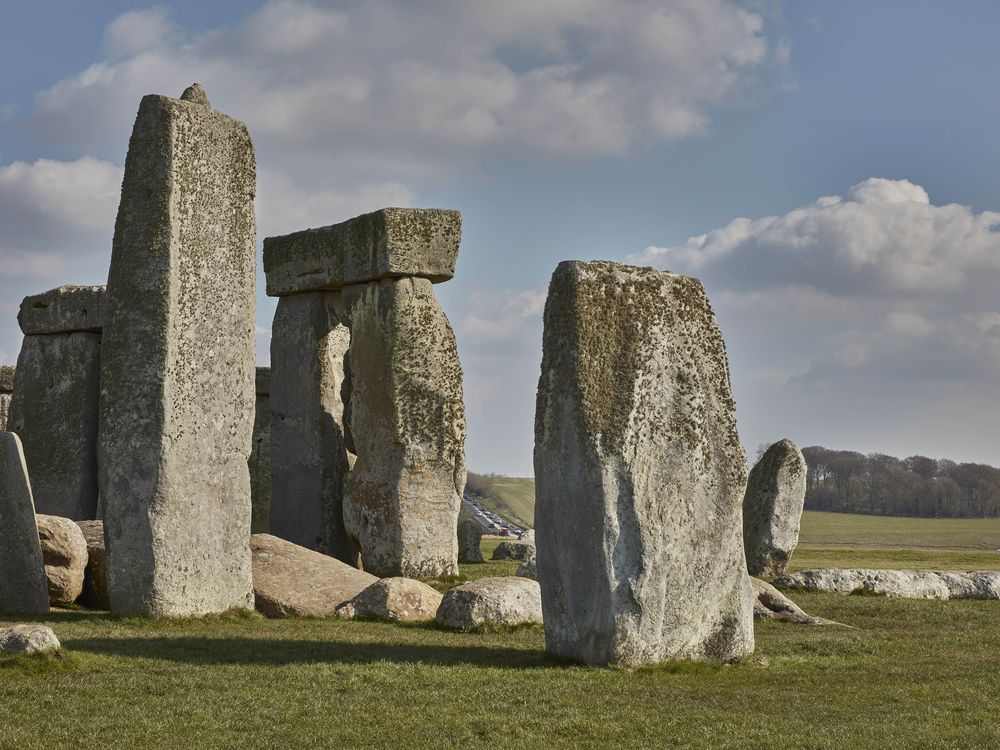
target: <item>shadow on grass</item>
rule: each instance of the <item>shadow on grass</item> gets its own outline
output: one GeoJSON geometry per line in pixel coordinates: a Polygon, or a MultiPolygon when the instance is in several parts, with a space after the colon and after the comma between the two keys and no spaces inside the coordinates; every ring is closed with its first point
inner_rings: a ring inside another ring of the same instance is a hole
{"type": "Polygon", "coordinates": [[[354,642],[350,641],[191,637],[101,638],[67,639],[63,644],[67,649],[110,656],[153,659],[195,664],[267,665],[274,666],[317,663],[336,664],[366,664],[380,662],[443,665],[467,665],[506,669],[517,669],[564,666],[565,662],[538,651],[480,646],[454,646],[422,644],[354,642]]]}

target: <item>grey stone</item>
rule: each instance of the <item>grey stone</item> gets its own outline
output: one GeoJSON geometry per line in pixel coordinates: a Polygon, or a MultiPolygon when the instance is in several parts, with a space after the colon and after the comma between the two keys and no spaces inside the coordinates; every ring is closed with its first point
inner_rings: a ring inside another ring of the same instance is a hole
{"type": "Polygon", "coordinates": [[[251,492],[252,508],[251,533],[267,533],[270,529],[271,483],[271,433],[270,429],[271,421],[269,392],[270,380],[270,367],[256,367],[256,395],[251,450],[248,464],[251,480],[251,492]]]}
{"type": "Polygon", "coordinates": [[[211,109],[211,106],[205,90],[200,83],[195,83],[185,89],[180,98],[182,101],[186,101],[211,109]]]}
{"type": "Polygon", "coordinates": [[[49,595],[50,605],[58,607],[64,607],[74,603],[83,591],[85,574],[88,561],[88,544],[80,527],[71,519],[44,514],[37,514],[36,519],[49,595]]]}
{"type": "Polygon", "coordinates": [[[0,393],[0,431],[4,431],[8,430],[9,417],[10,407],[12,399],[12,394],[4,393],[0,393]]]}
{"type": "Polygon", "coordinates": [[[473,513],[467,509],[463,505],[460,510],[457,527],[458,543],[458,563],[480,563],[485,561],[481,551],[481,539],[485,530],[473,513]]]}
{"type": "Polygon", "coordinates": [[[333,225],[264,239],[263,263],[267,278],[267,295],[280,296],[310,291],[333,290],[349,285],[396,277],[423,277],[437,283],[453,278],[461,236],[461,215],[459,211],[438,209],[386,208],[333,225]]]}
{"type": "Polygon", "coordinates": [[[744,454],[738,438],[724,342],[701,283],[692,278],[606,262],[561,262],[552,277],[544,314],[543,358],[536,411],[535,446],[537,569],[543,596],[547,650],[585,663],[635,666],[672,659],[732,660],[753,651],[753,594],[744,558],[740,506],[747,476],[744,454]]]}
{"type": "Polygon", "coordinates": [[[776,585],[800,588],[809,591],[822,591],[844,594],[860,592],[885,596],[891,598],[937,599],[1000,599],[1000,572],[969,572],[913,570],[839,569],[811,569],[783,575],[775,580],[776,585]]]}
{"type": "Polygon", "coordinates": [[[87,561],[84,578],[83,592],[77,601],[88,608],[98,610],[110,610],[110,603],[107,586],[107,558],[103,522],[99,520],[77,521],[85,539],[87,548],[87,561]]]}
{"type": "Polygon", "coordinates": [[[268,617],[300,616],[333,617],[338,607],[352,599],[378,580],[375,576],[355,568],[334,558],[267,534],[254,534],[249,543],[253,554],[253,580],[257,609],[268,617]]]}
{"type": "Polygon", "coordinates": [[[338,292],[317,292],[279,298],[272,326],[271,349],[272,379],[270,393],[271,429],[271,494],[270,531],[276,536],[335,557],[356,566],[358,555],[345,530],[343,516],[344,481],[349,469],[348,449],[344,431],[344,357],[351,342],[338,292]]]}
{"type": "Polygon", "coordinates": [[[755,597],[754,606],[754,617],[760,619],[776,619],[811,625],[835,625],[840,623],[809,615],[773,586],[757,578],[751,578],[755,597]]]}
{"type": "Polygon", "coordinates": [[[516,570],[516,575],[534,580],[538,580],[537,565],[537,554],[535,545],[531,544],[528,548],[522,562],[516,570]]]}
{"type": "Polygon", "coordinates": [[[412,579],[401,577],[383,578],[370,585],[350,601],[337,608],[336,616],[346,619],[373,619],[400,622],[425,622],[434,620],[438,609],[442,601],[442,595],[429,585],[412,579]]]}
{"type": "Polygon", "coordinates": [[[16,367],[13,365],[0,365],[0,393],[12,394],[14,390],[14,384],[16,367]]]}
{"type": "Polygon", "coordinates": [[[49,599],[40,542],[35,520],[34,505],[20,441],[17,435],[11,432],[0,432],[0,613],[44,614],[49,612],[49,599]]]}
{"type": "Polygon", "coordinates": [[[351,323],[351,343],[348,358],[351,393],[346,427],[357,459],[347,477],[344,502],[344,521],[349,534],[358,542],[365,569],[384,577],[400,575],[423,579],[458,574],[456,524],[466,477],[464,446],[466,432],[461,371],[454,334],[435,297],[431,281],[423,278],[407,278],[346,287],[343,294],[351,323]]]}
{"type": "Polygon", "coordinates": [[[542,624],[542,605],[539,585],[536,581],[519,577],[495,577],[476,580],[453,588],[446,592],[436,614],[436,622],[444,627],[461,630],[469,630],[488,625],[514,626],[528,623],[542,624]]]}
{"type": "Polygon", "coordinates": [[[524,542],[534,544],[535,540],[535,531],[532,529],[528,529],[521,532],[518,536],[518,540],[524,542]]]}
{"type": "Polygon", "coordinates": [[[750,472],[743,502],[743,534],[748,571],[752,576],[765,575],[774,576],[784,573],[798,540],[801,517],[805,498],[807,472],[805,459],[795,443],[787,438],[772,444],[750,472]]]}
{"type": "Polygon", "coordinates": [[[78,520],[97,518],[99,492],[97,450],[100,405],[101,351],[101,334],[92,331],[50,334],[26,335],[23,340],[15,378],[15,392],[10,406],[9,428],[21,437],[31,479],[37,512],[78,520]]]}
{"type": "Polygon", "coordinates": [[[106,312],[104,286],[86,286],[64,285],[42,293],[25,297],[21,303],[18,318],[19,325],[25,335],[89,332],[100,333],[104,325],[106,312]]]}
{"type": "Polygon", "coordinates": [[[42,653],[52,653],[60,650],[61,645],[52,629],[47,626],[36,624],[20,624],[12,626],[0,628],[0,654],[9,654],[28,655],[42,653]]]}
{"type": "Polygon", "coordinates": [[[115,615],[194,616],[252,606],[251,558],[248,543],[251,519],[250,481],[247,466],[252,437],[254,393],[255,235],[255,161],[251,140],[244,124],[197,103],[151,95],[142,99],[130,141],[115,232],[106,301],[109,309],[103,334],[99,444],[100,483],[108,554],[108,587],[115,615]]]}
{"type": "Polygon", "coordinates": [[[529,549],[534,547],[534,544],[517,541],[502,541],[495,549],[491,558],[493,560],[525,560],[529,549]]]}

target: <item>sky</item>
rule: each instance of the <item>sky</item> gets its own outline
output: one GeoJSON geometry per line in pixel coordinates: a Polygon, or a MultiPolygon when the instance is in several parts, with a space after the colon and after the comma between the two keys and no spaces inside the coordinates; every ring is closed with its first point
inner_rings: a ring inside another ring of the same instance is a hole
{"type": "MultiPolygon", "coordinates": [[[[760,444],[788,437],[800,444],[899,455],[919,454],[1000,465],[1000,137],[1000,97],[995,93],[1000,5],[994,2],[705,0],[507,0],[503,3],[401,0],[141,3],[0,0],[0,288],[0,362],[15,362],[21,339],[15,316],[21,298],[65,283],[104,283],[129,134],[141,96],[150,92],[177,96],[194,80],[203,83],[214,107],[248,123],[258,159],[258,238],[337,222],[383,206],[452,207],[463,212],[463,237],[456,277],[434,288],[455,329],[465,376],[469,467],[476,471],[530,476],[543,307],[549,276],[561,259],[608,259],[697,276],[704,282],[727,343],[741,439],[751,456],[760,444]]],[[[257,364],[267,364],[273,303],[258,269],[257,364]]]]}

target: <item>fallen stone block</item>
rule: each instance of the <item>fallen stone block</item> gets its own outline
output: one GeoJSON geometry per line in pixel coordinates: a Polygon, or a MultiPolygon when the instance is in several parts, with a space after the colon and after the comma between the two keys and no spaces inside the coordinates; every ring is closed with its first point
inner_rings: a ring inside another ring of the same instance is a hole
{"type": "Polygon", "coordinates": [[[399,622],[421,622],[434,620],[443,596],[433,588],[419,581],[402,577],[392,577],[379,580],[369,586],[350,601],[337,608],[336,615],[346,619],[366,619],[389,620],[399,622]]]}
{"type": "Polygon", "coordinates": [[[542,612],[541,593],[537,582],[526,578],[512,577],[495,577],[476,580],[453,588],[446,592],[436,615],[437,623],[450,629],[469,630],[488,625],[512,626],[529,623],[542,624],[542,612]]]}
{"type": "Polygon", "coordinates": [[[826,591],[845,595],[855,593],[881,595],[892,598],[939,599],[1000,599],[1000,572],[970,572],[910,570],[844,569],[811,569],[783,575],[774,580],[775,585],[800,588],[810,591],[826,591]]]}
{"type": "Polygon", "coordinates": [[[492,560],[522,560],[526,559],[529,549],[535,546],[534,544],[525,542],[502,541],[495,549],[491,557],[492,560]]]}
{"type": "Polygon", "coordinates": [[[817,625],[838,625],[839,623],[809,615],[773,586],[757,578],[751,578],[753,588],[755,596],[754,613],[755,618],[785,620],[802,624],[817,625]]]}
{"type": "Polygon", "coordinates": [[[17,435],[11,432],[0,432],[0,614],[46,614],[50,610],[48,589],[39,534],[36,524],[31,489],[20,441],[17,435]]]}
{"type": "Polygon", "coordinates": [[[20,624],[8,627],[0,627],[0,654],[32,655],[32,654],[57,652],[61,649],[61,645],[55,634],[50,627],[36,624],[20,624]]]}

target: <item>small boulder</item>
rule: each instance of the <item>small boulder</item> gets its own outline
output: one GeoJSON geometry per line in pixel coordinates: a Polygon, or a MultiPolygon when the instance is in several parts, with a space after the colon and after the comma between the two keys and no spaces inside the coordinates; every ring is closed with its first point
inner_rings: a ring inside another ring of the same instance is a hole
{"type": "Polygon", "coordinates": [[[399,622],[420,622],[433,620],[442,600],[442,595],[430,586],[419,581],[403,577],[392,577],[379,580],[366,588],[350,601],[337,608],[336,615],[346,619],[370,619],[389,620],[399,622]]]}
{"type": "Polygon", "coordinates": [[[0,654],[14,654],[25,655],[54,652],[61,648],[60,642],[50,627],[36,624],[21,624],[8,627],[0,628],[0,654]]]}
{"type": "Polygon", "coordinates": [[[530,545],[522,563],[519,566],[516,572],[517,576],[528,578],[537,581],[536,549],[534,545],[530,545]]]}
{"type": "Polygon", "coordinates": [[[541,594],[539,585],[536,581],[519,577],[496,577],[476,580],[446,591],[436,616],[436,622],[444,627],[461,630],[469,630],[488,624],[511,626],[525,623],[542,624],[541,594]]]}
{"type": "Polygon", "coordinates": [[[70,605],[79,597],[83,589],[85,571],[88,560],[88,545],[81,529],[75,522],[67,518],[36,513],[36,518],[51,606],[63,607],[70,605]]]}
{"type": "Polygon", "coordinates": [[[82,532],[87,543],[88,560],[85,571],[83,591],[79,599],[80,603],[90,609],[103,610],[110,610],[110,602],[108,594],[106,561],[107,557],[104,535],[103,521],[99,520],[76,521],[82,532]]]}
{"type": "Polygon", "coordinates": [[[466,509],[463,503],[460,513],[457,526],[458,544],[458,563],[480,563],[484,561],[481,549],[481,538],[484,532],[484,527],[478,521],[473,513],[466,509]]]}
{"type": "Polygon", "coordinates": [[[378,580],[375,576],[352,567],[339,560],[268,534],[255,534],[250,537],[250,547],[252,552],[253,580],[256,608],[267,617],[282,617],[291,615],[325,617],[333,616],[340,605],[349,601],[378,580]]]}
{"type": "Polygon", "coordinates": [[[517,541],[505,541],[500,543],[494,551],[491,558],[493,560],[524,560],[528,552],[528,548],[534,546],[533,543],[528,543],[517,541]]]}

